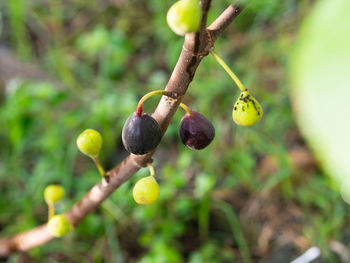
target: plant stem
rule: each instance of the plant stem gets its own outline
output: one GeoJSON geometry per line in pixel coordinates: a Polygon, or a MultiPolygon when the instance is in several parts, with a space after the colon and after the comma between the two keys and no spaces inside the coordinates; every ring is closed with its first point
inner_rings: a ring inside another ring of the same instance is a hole
{"type": "Polygon", "coordinates": [[[99,157],[94,157],[96,158],[93,158],[94,163],[95,163],[98,170],[102,177],[105,177],[106,173],[99,159],[97,158],[99,157]]]}
{"type": "Polygon", "coordinates": [[[49,203],[48,204],[48,221],[53,217],[55,213],[54,205],[55,204],[51,202],[49,203]]]}
{"type": "Polygon", "coordinates": [[[173,97],[173,92],[171,92],[163,90],[157,90],[150,92],[144,95],[139,101],[137,106],[136,113],[137,116],[141,116],[143,111],[143,105],[146,100],[155,95],[164,95],[169,97],[173,97]]]}
{"type": "Polygon", "coordinates": [[[233,235],[233,238],[236,242],[241,255],[244,261],[245,262],[250,263],[252,262],[251,253],[247,244],[247,242],[243,234],[241,226],[239,222],[239,220],[235,212],[231,206],[228,203],[221,201],[214,203],[214,206],[222,211],[226,216],[233,235]]]}
{"type": "Polygon", "coordinates": [[[154,168],[151,163],[148,163],[147,165],[149,169],[150,173],[150,176],[153,176],[154,178],[155,174],[154,168]]]}
{"type": "Polygon", "coordinates": [[[190,110],[192,109],[185,104],[184,103],[180,103],[180,107],[186,111],[187,115],[191,115],[192,110],[190,110]]]}
{"type": "Polygon", "coordinates": [[[213,50],[209,52],[214,56],[214,57],[216,60],[228,74],[231,77],[238,87],[242,92],[247,91],[247,89],[239,79],[233,72],[220,56],[213,50]]]}
{"type": "MultiPolygon", "coordinates": [[[[111,174],[109,188],[101,192],[101,181],[94,186],[68,211],[65,214],[73,225],[77,225],[92,212],[95,211],[100,204],[126,181],[145,164],[151,161],[153,152],[142,156],[130,155],[123,160],[119,165],[110,170],[108,174],[111,174]]],[[[47,227],[42,225],[25,232],[19,233],[11,237],[4,239],[0,238],[0,257],[8,257],[12,254],[19,251],[24,252],[36,247],[43,245],[53,239],[47,227]]],[[[184,96],[193,77],[201,61],[197,56],[193,57],[193,53],[183,49],[170,78],[167,87],[175,92],[184,96]],[[184,74],[184,69],[188,69],[188,74],[184,74]]],[[[227,9],[209,26],[214,42],[219,36],[240,13],[243,8],[242,6],[233,7],[233,5],[229,5],[227,9]]],[[[165,101],[161,101],[154,114],[160,116],[159,123],[166,131],[178,105],[174,104],[167,106],[165,101]]],[[[204,26],[200,29],[199,37],[192,34],[185,38],[184,47],[198,47],[197,53],[205,52],[204,47],[210,44],[207,41],[207,31],[204,26]]],[[[203,6],[208,7],[205,11],[202,22],[203,26],[206,24],[206,13],[208,12],[210,0],[202,0],[203,6]]]]}

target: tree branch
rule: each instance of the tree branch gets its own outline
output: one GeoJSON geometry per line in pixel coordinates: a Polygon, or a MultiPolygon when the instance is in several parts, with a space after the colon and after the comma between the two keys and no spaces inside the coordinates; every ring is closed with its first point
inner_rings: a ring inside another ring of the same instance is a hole
{"type": "MultiPolygon", "coordinates": [[[[159,124],[164,135],[189,85],[192,80],[197,68],[204,56],[208,55],[216,39],[222,32],[235,18],[239,14],[241,9],[237,6],[231,5],[221,14],[207,30],[206,27],[207,15],[210,5],[211,0],[201,0],[203,14],[201,28],[196,34],[186,34],[184,44],[180,56],[167,85],[165,89],[174,92],[178,95],[178,99],[173,99],[163,96],[156,109],[153,116],[159,124]]],[[[131,154],[118,165],[107,173],[109,177],[109,183],[107,184],[102,181],[91,188],[89,192],[65,214],[73,226],[79,224],[87,215],[93,211],[111,194],[141,168],[146,166],[152,159],[154,152],[140,156],[131,154]]],[[[53,239],[53,237],[48,230],[47,225],[45,224],[28,231],[18,234],[10,238],[0,240],[0,257],[5,257],[17,251],[26,251],[34,247],[40,246],[53,239]]]]}
{"type": "Polygon", "coordinates": [[[231,4],[208,28],[209,33],[211,34],[212,40],[213,41],[215,41],[218,37],[226,28],[229,24],[231,24],[234,19],[242,12],[243,8],[244,7],[237,5],[239,4],[231,4]]]}

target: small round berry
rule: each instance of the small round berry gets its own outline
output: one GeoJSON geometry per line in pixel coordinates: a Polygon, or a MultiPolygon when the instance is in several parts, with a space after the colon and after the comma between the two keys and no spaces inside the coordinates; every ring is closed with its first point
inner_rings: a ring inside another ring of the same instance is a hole
{"type": "Polygon", "coordinates": [[[49,230],[52,235],[56,237],[60,237],[65,235],[71,231],[72,227],[69,221],[65,216],[61,215],[55,215],[49,220],[48,225],[49,230]]]}
{"type": "Polygon", "coordinates": [[[186,114],[182,119],[178,130],[179,136],[183,144],[190,148],[194,150],[198,150],[202,149],[206,147],[211,143],[214,138],[215,134],[215,129],[211,122],[203,115],[197,112],[192,110],[191,114],[186,114]]]}
{"type": "Polygon", "coordinates": [[[251,126],[253,125],[260,120],[263,114],[263,112],[262,108],[258,102],[254,97],[250,95],[248,91],[243,91],[240,95],[233,108],[232,116],[234,121],[239,125],[246,126],[251,126]]]}
{"type": "Polygon", "coordinates": [[[155,176],[148,176],[139,180],[135,185],[133,189],[133,196],[136,203],[144,205],[148,204],[152,204],[158,199],[159,195],[159,186],[157,182],[154,177],[155,176]]]}
{"type": "Polygon", "coordinates": [[[167,14],[167,22],[172,31],[177,34],[182,36],[188,33],[194,32],[198,31],[200,25],[201,19],[201,8],[198,0],[180,0],[171,6],[167,14]]]}
{"type": "Polygon", "coordinates": [[[125,149],[129,152],[134,154],[139,155],[145,154],[150,152],[156,148],[160,142],[162,137],[162,133],[160,127],[158,123],[154,118],[147,114],[143,113],[140,117],[134,112],[127,120],[123,128],[122,133],[122,139],[125,149]]]}
{"type": "Polygon", "coordinates": [[[102,146],[102,137],[98,131],[91,129],[87,129],[79,135],[77,139],[77,145],[79,149],[82,153],[91,157],[92,158],[96,158],[98,155],[102,146]]]}
{"type": "Polygon", "coordinates": [[[47,204],[51,203],[52,204],[57,202],[63,199],[65,192],[62,186],[60,185],[50,184],[52,185],[48,185],[44,190],[44,198],[47,204]]]}

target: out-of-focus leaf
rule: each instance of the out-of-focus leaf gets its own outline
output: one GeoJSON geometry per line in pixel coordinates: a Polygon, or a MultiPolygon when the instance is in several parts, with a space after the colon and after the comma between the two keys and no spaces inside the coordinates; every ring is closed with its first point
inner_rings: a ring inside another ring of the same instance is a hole
{"type": "Polygon", "coordinates": [[[336,0],[319,2],[303,26],[297,45],[292,57],[290,77],[292,85],[291,90],[296,113],[301,130],[328,172],[341,183],[350,179],[350,164],[349,160],[350,152],[350,138],[349,134],[350,126],[350,55],[350,15],[350,0],[336,0]]]}

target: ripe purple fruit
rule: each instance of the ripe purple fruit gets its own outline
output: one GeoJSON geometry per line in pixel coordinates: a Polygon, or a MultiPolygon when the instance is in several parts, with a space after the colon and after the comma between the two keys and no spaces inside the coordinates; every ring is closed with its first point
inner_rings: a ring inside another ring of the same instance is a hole
{"type": "Polygon", "coordinates": [[[209,145],[213,139],[215,135],[215,128],[207,118],[203,115],[195,111],[191,111],[191,114],[187,114],[182,118],[179,129],[179,136],[184,145],[185,145],[191,149],[198,150],[202,149],[209,145]]]}
{"type": "Polygon", "coordinates": [[[139,114],[135,112],[128,118],[123,128],[122,135],[122,139],[125,149],[129,152],[138,155],[140,155],[148,153],[155,149],[161,141],[162,133],[158,123],[154,118],[149,115],[145,113],[139,114]]]}

